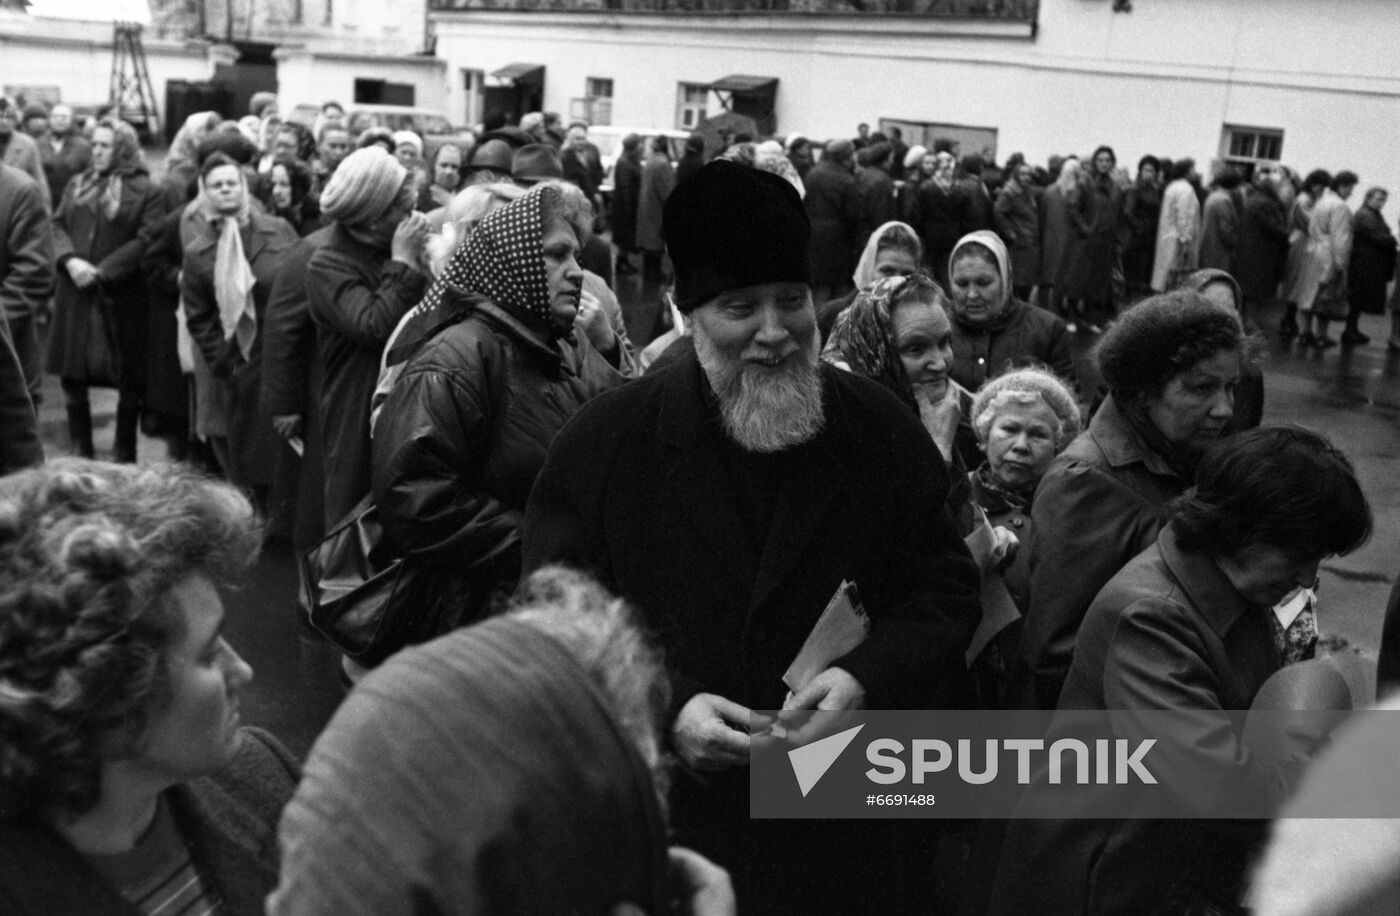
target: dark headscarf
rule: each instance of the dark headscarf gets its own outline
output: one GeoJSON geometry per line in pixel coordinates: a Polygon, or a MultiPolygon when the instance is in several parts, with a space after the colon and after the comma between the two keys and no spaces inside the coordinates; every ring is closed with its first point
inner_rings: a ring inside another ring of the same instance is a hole
{"type": "Polygon", "coordinates": [[[329,885],[353,913],[409,912],[474,913],[604,913],[626,900],[648,913],[666,913],[666,839],[663,816],[650,770],[607,697],[560,642],[521,621],[499,617],[397,654],[363,680],[341,706],[309,756],[301,785],[282,818],[281,833],[287,870],[280,891],[294,900],[329,885]]]}
{"type": "Polygon", "coordinates": [[[133,127],[125,122],[112,119],[105,119],[98,127],[110,129],[113,133],[113,149],[109,168],[104,172],[98,172],[94,165],[81,175],[75,193],[75,205],[99,209],[108,221],[114,219],[120,207],[124,178],[146,169],[142,161],[139,139],[133,127]]]}
{"type": "Polygon", "coordinates": [[[541,184],[510,203],[495,210],[479,223],[469,238],[458,247],[448,265],[434,282],[400,335],[401,341],[408,342],[449,316],[439,314],[444,295],[450,290],[484,297],[526,325],[553,336],[548,284],[543,256],[544,210],[546,200],[558,197],[559,191],[541,184]]]}

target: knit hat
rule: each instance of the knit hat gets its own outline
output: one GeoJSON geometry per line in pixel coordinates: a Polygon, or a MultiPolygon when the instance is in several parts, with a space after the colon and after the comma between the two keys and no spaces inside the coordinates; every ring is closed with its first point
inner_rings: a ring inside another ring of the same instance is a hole
{"type": "Polygon", "coordinates": [[[810,225],[804,205],[795,188],[780,176],[717,159],[699,169],[693,176],[677,186],[663,206],[663,235],[676,271],[675,287],[677,308],[686,313],[730,289],[775,282],[810,283],[808,252],[810,225]]]}
{"type": "Polygon", "coordinates": [[[396,148],[401,145],[406,143],[414,147],[418,156],[422,156],[424,148],[423,140],[416,132],[409,130],[400,130],[392,134],[393,141],[396,148]]]}
{"type": "Polygon", "coordinates": [[[381,147],[376,145],[355,151],[345,158],[329,180],[321,195],[321,209],[326,218],[350,225],[361,225],[373,223],[387,212],[396,199],[408,173],[405,167],[381,147]]]}
{"type": "Polygon", "coordinates": [[[542,181],[560,179],[564,177],[561,161],[557,152],[550,146],[543,144],[531,144],[514,151],[510,169],[512,180],[522,184],[531,184],[542,181]]]}

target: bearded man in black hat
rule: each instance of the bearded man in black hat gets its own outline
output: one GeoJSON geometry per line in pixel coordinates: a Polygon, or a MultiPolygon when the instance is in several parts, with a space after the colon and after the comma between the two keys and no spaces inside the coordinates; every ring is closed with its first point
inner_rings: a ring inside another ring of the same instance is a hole
{"type": "Polygon", "coordinates": [[[671,803],[677,839],[725,865],[736,879],[742,913],[895,912],[930,903],[932,864],[927,825],[887,821],[750,821],[748,815],[749,711],[784,707],[782,676],[843,579],[856,583],[872,625],[866,642],[837,660],[787,701],[791,709],[923,708],[939,704],[964,672],[963,656],[980,615],[977,572],[946,510],[948,471],[917,419],[881,386],[819,362],[815,313],[809,287],[807,215],[794,188],[776,175],[717,160],[677,187],[665,203],[663,227],[676,272],[676,301],[693,334],[694,346],[662,368],[588,404],[556,438],[529,502],[524,532],[526,568],[558,561],[589,571],[642,610],[664,647],[671,676],[670,742],[685,768],[673,778],[671,803]]]}

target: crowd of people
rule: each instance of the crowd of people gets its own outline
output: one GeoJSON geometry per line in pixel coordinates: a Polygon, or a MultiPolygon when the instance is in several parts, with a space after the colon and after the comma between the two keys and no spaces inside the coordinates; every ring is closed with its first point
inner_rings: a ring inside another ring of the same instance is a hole
{"type": "MultiPolygon", "coordinates": [[[[156,179],[130,126],[111,116],[76,129],[70,112],[0,104],[0,149],[35,169],[0,166],[0,293],[7,322],[0,367],[0,735],[1,910],[18,913],[1049,913],[1333,913],[1337,900],[1250,882],[1271,833],[1268,822],[1019,819],[998,830],[929,821],[750,821],[748,763],[762,710],[948,709],[1233,710],[1366,706],[1375,692],[1319,649],[1318,565],[1366,543],[1374,520],[1352,464],[1321,433],[1261,424],[1265,379],[1257,364],[1263,306],[1289,302],[1282,332],[1325,347],[1332,319],[1360,346],[1356,315],[1382,306],[1396,251],[1377,188],[1352,216],[1353,173],[1223,170],[1203,189],[1191,161],[1144,157],[1131,180],[1108,147],[1038,167],[904,144],[897,131],[826,143],[693,136],[675,165],[665,138],[626,137],[610,175],[587,129],[536,113],[430,149],[412,132],[352,131],[334,102],[308,127],[278,119],[276,97],[257,96],[240,122],[202,111],[185,120],[156,179]],[[245,580],[264,538],[279,534],[307,555],[352,525],[377,537],[370,560],[394,570],[393,592],[336,620],[316,615],[328,582],[303,582],[303,610],[344,653],[345,701],[300,765],[270,733],[241,726],[236,696],[254,673],[223,637],[220,587],[245,580]],[[784,675],[842,584],[855,583],[870,630],[863,641],[796,685],[784,675]],[[633,272],[664,285],[670,325],[634,341],[615,287],[633,272]],[[33,417],[43,370],[61,378],[71,456],[44,460],[33,417]],[[90,388],[119,390],[113,461],[95,461],[90,388]],[[1077,374],[1069,339],[1095,336],[1093,383],[1077,374]],[[170,463],[135,460],[140,430],[167,439],[170,463]]],[[[1210,814],[1201,786],[1267,782],[1271,805],[1290,797],[1324,741],[1299,741],[1282,763],[1261,759],[1241,731],[1201,730],[1187,805],[1210,814]]],[[[1297,855],[1307,830],[1276,836],[1271,862],[1297,855]]]]}

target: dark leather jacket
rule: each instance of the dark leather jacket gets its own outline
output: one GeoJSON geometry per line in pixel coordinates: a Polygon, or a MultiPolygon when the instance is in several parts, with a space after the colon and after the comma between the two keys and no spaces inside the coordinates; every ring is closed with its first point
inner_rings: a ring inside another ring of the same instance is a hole
{"type": "Polygon", "coordinates": [[[548,346],[511,315],[485,299],[453,293],[454,302],[443,302],[444,320],[409,359],[384,404],[373,439],[373,494],[387,533],[399,548],[433,560],[470,582],[487,586],[512,585],[520,570],[520,528],[529,494],[554,437],[589,399],[627,380],[582,334],[548,346]]]}

